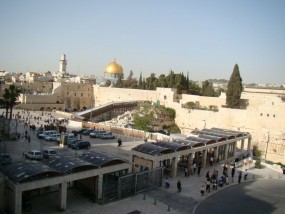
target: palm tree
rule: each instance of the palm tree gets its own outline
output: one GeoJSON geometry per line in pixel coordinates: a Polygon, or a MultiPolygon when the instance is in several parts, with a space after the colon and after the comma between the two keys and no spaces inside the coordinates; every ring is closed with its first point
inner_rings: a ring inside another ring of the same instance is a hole
{"type": "Polygon", "coordinates": [[[12,118],[12,110],[16,103],[17,98],[20,96],[21,90],[20,88],[14,85],[10,85],[9,88],[5,88],[3,98],[4,98],[3,100],[5,104],[6,110],[6,119],[8,119],[8,112],[10,113],[9,117],[10,121],[12,118]],[[10,108],[10,112],[9,111],[10,108]]]}

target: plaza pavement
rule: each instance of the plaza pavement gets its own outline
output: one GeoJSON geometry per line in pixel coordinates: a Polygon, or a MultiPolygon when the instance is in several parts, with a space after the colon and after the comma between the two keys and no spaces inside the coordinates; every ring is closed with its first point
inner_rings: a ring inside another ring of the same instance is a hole
{"type": "MultiPolygon", "coordinates": [[[[151,213],[157,214],[168,213],[195,213],[196,210],[199,211],[199,207],[206,203],[208,198],[215,197],[216,193],[223,195],[224,190],[232,187],[237,184],[238,169],[237,169],[233,184],[230,179],[230,184],[218,189],[217,191],[213,190],[203,196],[200,195],[200,188],[206,180],[205,176],[207,171],[213,172],[214,169],[219,171],[219,175],[221,175],[223,163],[201,169],[201,176],[193,175],[185,178],[183,169],[178,170],[177,178],[169,178],[170,186],[169,190],[163,186],[120,200],[102,205],[92,202],[80,192],[73,189],[68,190],[67,203],[67,208],[64,213],[76,213],[87,214],[91,213],[106,214],[151,213]],[[182,193],[177,193],[176,183],[179,179],[182,184],[182,193]]],[[[60,147],[53,142],[40,141],[36,136],[35,132],[31,131],[31,144],[24,143],[22,139],[14,141],[6,141],[4,149],[12,154],[13,161],[20,161],[24,160],[22,153],[30,149],[40,149],[42,144],[42,148],[54,148],[70,154],[79,155],[72,150],[60,147]]],[[[142,139],[138,141],[131,139],[123,138],[123,146],[118,148],[116,140],[110,141],[101,141],[94,139],[91,149],[116,155],[124,159],[128,159],[128,151],[135,146],[143,142],[142,139]]],[[[58,192],[53,192],[33,198],[31,202],[33,207],[31,214],[46,213],[63,213],[58,211],[58,192]]],[[[250,169],[247,181],[249,183],[259,180],[274,183],[275,179],[285,184],[285,178],[281,171],[269,167],[262,169],[250,169]]],[[[24,127],[22,122],[18,127],[20,132],[24,132],[24,127]]],[[[3,149],[3,144],[0,148],[3,149]]],[[[234,192],[232,194],[234,198],[234,192]]],[[[84,150],[79,152],[84,152],[84,150]]]]}

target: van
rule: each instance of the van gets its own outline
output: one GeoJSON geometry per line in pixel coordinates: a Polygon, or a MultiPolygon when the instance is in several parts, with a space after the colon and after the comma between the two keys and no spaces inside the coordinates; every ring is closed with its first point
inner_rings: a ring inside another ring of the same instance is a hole
{"type": "Polygon", "coordinates": [[[49,136],[53,135],[58,134],[57,131],[53,130],[48,130],[50,131],[45,131],[37,136],[41,139],[46,137],[49,136]]]}
{"type": "Polygon", "coordinates": [[[60,144],[68,145],[68,142],[70,142],[76,139],[74,133],[65,133],[63,134],[59,137],[58,137],[56,141],[59,145],[60,144]]]}

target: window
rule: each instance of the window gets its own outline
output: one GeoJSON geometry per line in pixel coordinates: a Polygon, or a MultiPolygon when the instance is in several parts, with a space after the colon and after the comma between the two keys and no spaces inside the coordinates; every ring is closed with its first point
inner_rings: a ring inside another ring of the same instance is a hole
{"type": "Polygon", "coordinates": [[[273,116],[275,119],[275,114],[273,116]]]}
{"type": "Polygon", "coordinates": [[[260,113],[260,116],[263,116],[263,113],[260,113]]]}
{"type": "Polygon", "coordinates": [[[69,95],[69,92],[67,92],[67,95],[69,95]]]}
{"type": "Polygon", "coordinates": [[[272,102],[272,105],[274,105],[274,102],[272,102]]]}
{"type": "Polygon", "coordinates": [[[165,94],[164,97],[165,101],[167,98],[167,96],[165,94]]]}
{"type": "Polygon", "coordinates": [[[267,114],[267,117],[269,117],[269,114],[267,114]]]}
{"type": "Polygon", "coordinates": [[[81,93],[81,98],[83,95],[83,93],[81,93]]]}
{"type": "Polygon", "coordinates": [[[76,96],[76,93],[74,93],[74,96],[76,96]]]}

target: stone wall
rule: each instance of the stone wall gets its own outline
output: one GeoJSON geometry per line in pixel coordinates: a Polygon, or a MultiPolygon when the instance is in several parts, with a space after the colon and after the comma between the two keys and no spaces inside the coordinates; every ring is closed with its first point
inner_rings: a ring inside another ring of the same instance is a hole
{"type": "Polygon", "coordinates": [[[248,101],[247,109],[231,109],[222,107],[226,102],[226,97],[224,93],[219,97],[204,97],[192,95],[187,95],[183,94],[180,100],[177,97],[175,90],[159,88],[155,91],[151,91],[130,89],[106,88],[102,88],[94,86],[95,102],[96,106],[104,104],[108,102],[117,101],[142,100],[159,101],[161,104],[176,110],[176,123],[185,135],[189,134],[192,130],[215,127],[242,131],[251,133],[253,137],[252,140],[252,145],[257,144],[263,152],[264,156],[265,156],[267,141],[267,135],[276,136],[269,139],[267,154],[267,158],[285,163],[284,144],[283,139],[285,139],[285,124],[282,119],[285,118],[285,102],[282,102],[279,94],[270,93],[270,91],[263,91],[263,93],[244,92],[241,98],[248,101]],[[199,102],[201,106],[217,105],[218,109],[218,112],[203,110],[193,110],[182,108],[182,105],[188,102],[199,102]],[[276,145],[278,141],[278,146],[276,145]]]}

